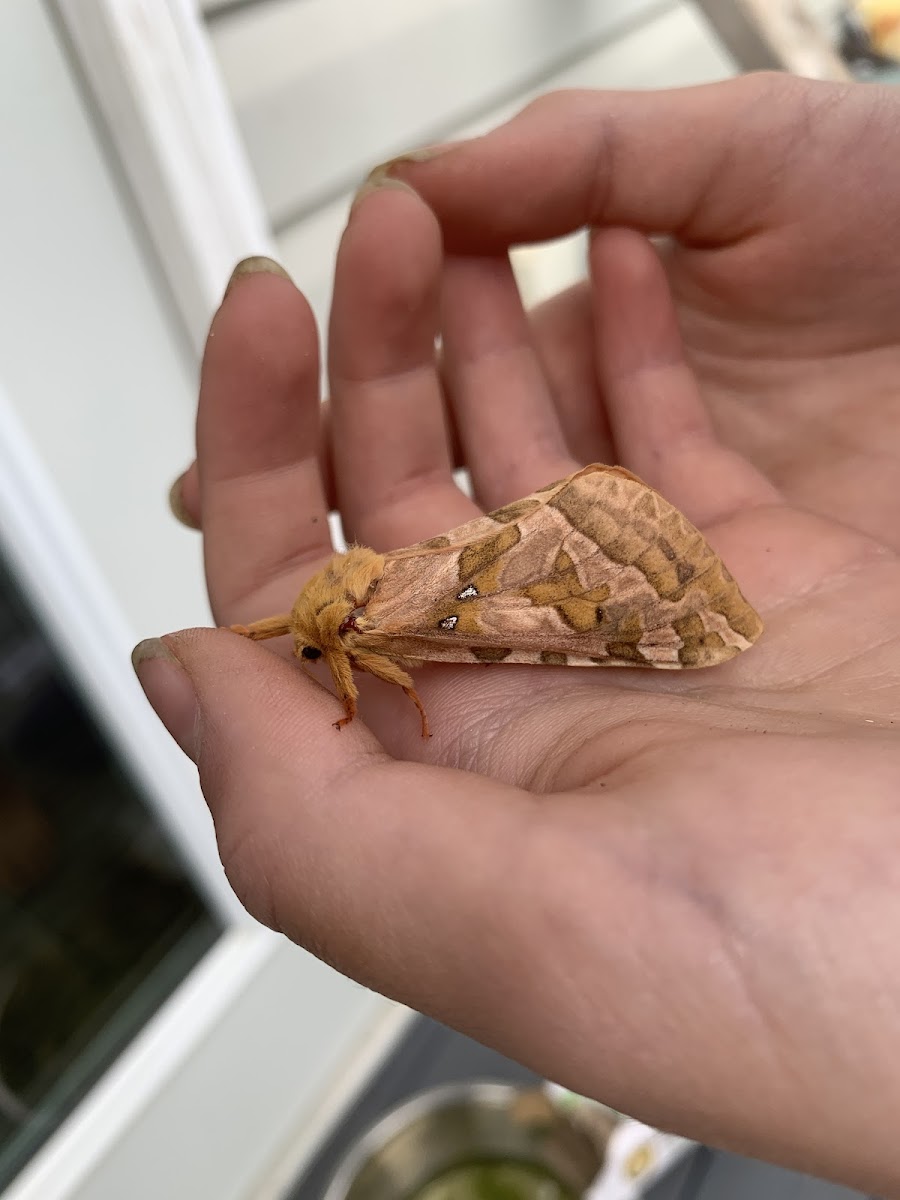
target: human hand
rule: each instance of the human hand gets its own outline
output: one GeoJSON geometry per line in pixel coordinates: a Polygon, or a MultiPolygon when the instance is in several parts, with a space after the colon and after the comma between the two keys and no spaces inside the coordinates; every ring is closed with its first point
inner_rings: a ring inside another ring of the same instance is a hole
{"type": "Polygon", "coordinates": [[[440,217],[448,247],[459,255],[497,251],[592,225],[591,282],[575,286],[533,313],[534,335],[569,444],[581,457],[607,460],[611,444],[593,359],[623,334],[618,316],[622,294],[634,286],[629,259],[608,229],[618,224],[673,238],[661,251],[688,355],[717,430],[725,443],[741,449],[795,503],[853,525],[900,548],[897,480],[900,476],[900,330],[896,315],[900,301],[900,95],[895,88],[824,83],[764,73],[712,85],[660,93],[560,92],[543,97],[508,124],[424,163],[398,162],[391,173],[412,183],[440,217]]]}
{"type": "MultiPolygon", "coordinates": [[[[900,968],[891,933],[900,905],[892,837],[900,824],[900,761],[894,729],[900,689],[897,558],[887,546],[847,526],[789,506],[771,483],[714,435],[685,362],[657,258],[638,236],[616,231],[607,248],[628,264],[629,279],[598,365],[613,447],[608,456],[644,476],[704,529],[768,624],[762,640],[751,652],[713,671],[681,674],[504,667],[431,668],[417,677],[436,736],[424,745],[406,698],[376,681],[365,692],[359,720],[338,734],[331,727],[339,706],[278,655],[222,631],[191,631],[165,639],[175,662],[152,655],[138,662],[142,681],[168,727],[197,762],[230,879],[251,912],[358,980],[474,1035],[562,1082],[655,1124],[885,1192],[900,1187],[892,1118],[900,1090],[889,1051],[897,1043],[900,968]]],[[[349,534],[377,548],[395,548],[454,526],[477,510],[454,486],[432,343],[441,323],[449,400],[481,505],[492,507],[577,468],[504,263],[450,259],[443,276],[437,226],[416,196],[384,188],[359,203],[341,247],[332,321],[330,366],[335,487],[349,534]]],[[[211,597],[219,623],[243,622],[284,609],[329,549],[317,443],[318,371],[311,315],[289,282],[261,273],[239,277],[215,319],[204,366],[198,429],[200,499],[211,597]]]]}

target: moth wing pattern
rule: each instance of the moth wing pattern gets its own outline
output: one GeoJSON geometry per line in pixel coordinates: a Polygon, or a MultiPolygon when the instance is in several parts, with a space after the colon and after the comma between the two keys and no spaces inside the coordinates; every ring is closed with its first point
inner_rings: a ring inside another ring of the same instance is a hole
{"type": "Polygon", "coordinates": [[[595,464],[447,533],[385,556],[384,572],[359,626],[363,641],[375,651],[411,661],[541,663],[576,666],[636,666],[674,669],[715,665],[747,649],[761,634],[762,622],[704,536],[662,496],[624,468],[595,464]]]}

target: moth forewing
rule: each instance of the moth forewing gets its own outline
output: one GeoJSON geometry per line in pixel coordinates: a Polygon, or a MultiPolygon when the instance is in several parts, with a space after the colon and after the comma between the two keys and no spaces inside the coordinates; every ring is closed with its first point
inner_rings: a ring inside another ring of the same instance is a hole
{"type": "Polygon", "coordinates": [[[357,693],[351,668],[362,669],[404,688],[425,716],[407,671],[422,662],[493,663],[679,669],[712,666],[732,658],[754,643],[763,624],[703,535],[663,497],[623,468],[593,465],[441,536],[383,556],[359,546],[337,556],[303,588],[289,619],[297,654],[307,645],[318,645],[327,656],[346,714],[340,725],[353,718],[357,693]]]}

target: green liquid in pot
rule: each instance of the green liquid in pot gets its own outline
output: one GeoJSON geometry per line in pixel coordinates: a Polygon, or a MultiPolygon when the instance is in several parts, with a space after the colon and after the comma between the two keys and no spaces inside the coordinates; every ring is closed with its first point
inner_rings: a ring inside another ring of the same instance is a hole
{"type": "Polygon", "coordinates": [[[462,1164],[444,1171],[411,1196],[408,1200],[578,1200],[574,1191],[565,1186],[549,1171],[537,1164],[512,1161],[498,1161],[462,1164]]]}

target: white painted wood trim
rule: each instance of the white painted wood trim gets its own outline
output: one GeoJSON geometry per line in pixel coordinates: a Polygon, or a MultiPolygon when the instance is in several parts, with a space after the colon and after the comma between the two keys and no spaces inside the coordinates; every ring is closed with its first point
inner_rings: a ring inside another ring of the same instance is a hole
{"type": "Polygon", "coordinates": [[[63,22],[100,115],[116,151],[193,345],[202,347],[209,321],[235,261],[247,254],[271,253],[272,243],[267,218],[243,150],[200,15],[193,0],[50,0],[63,22]]]}

